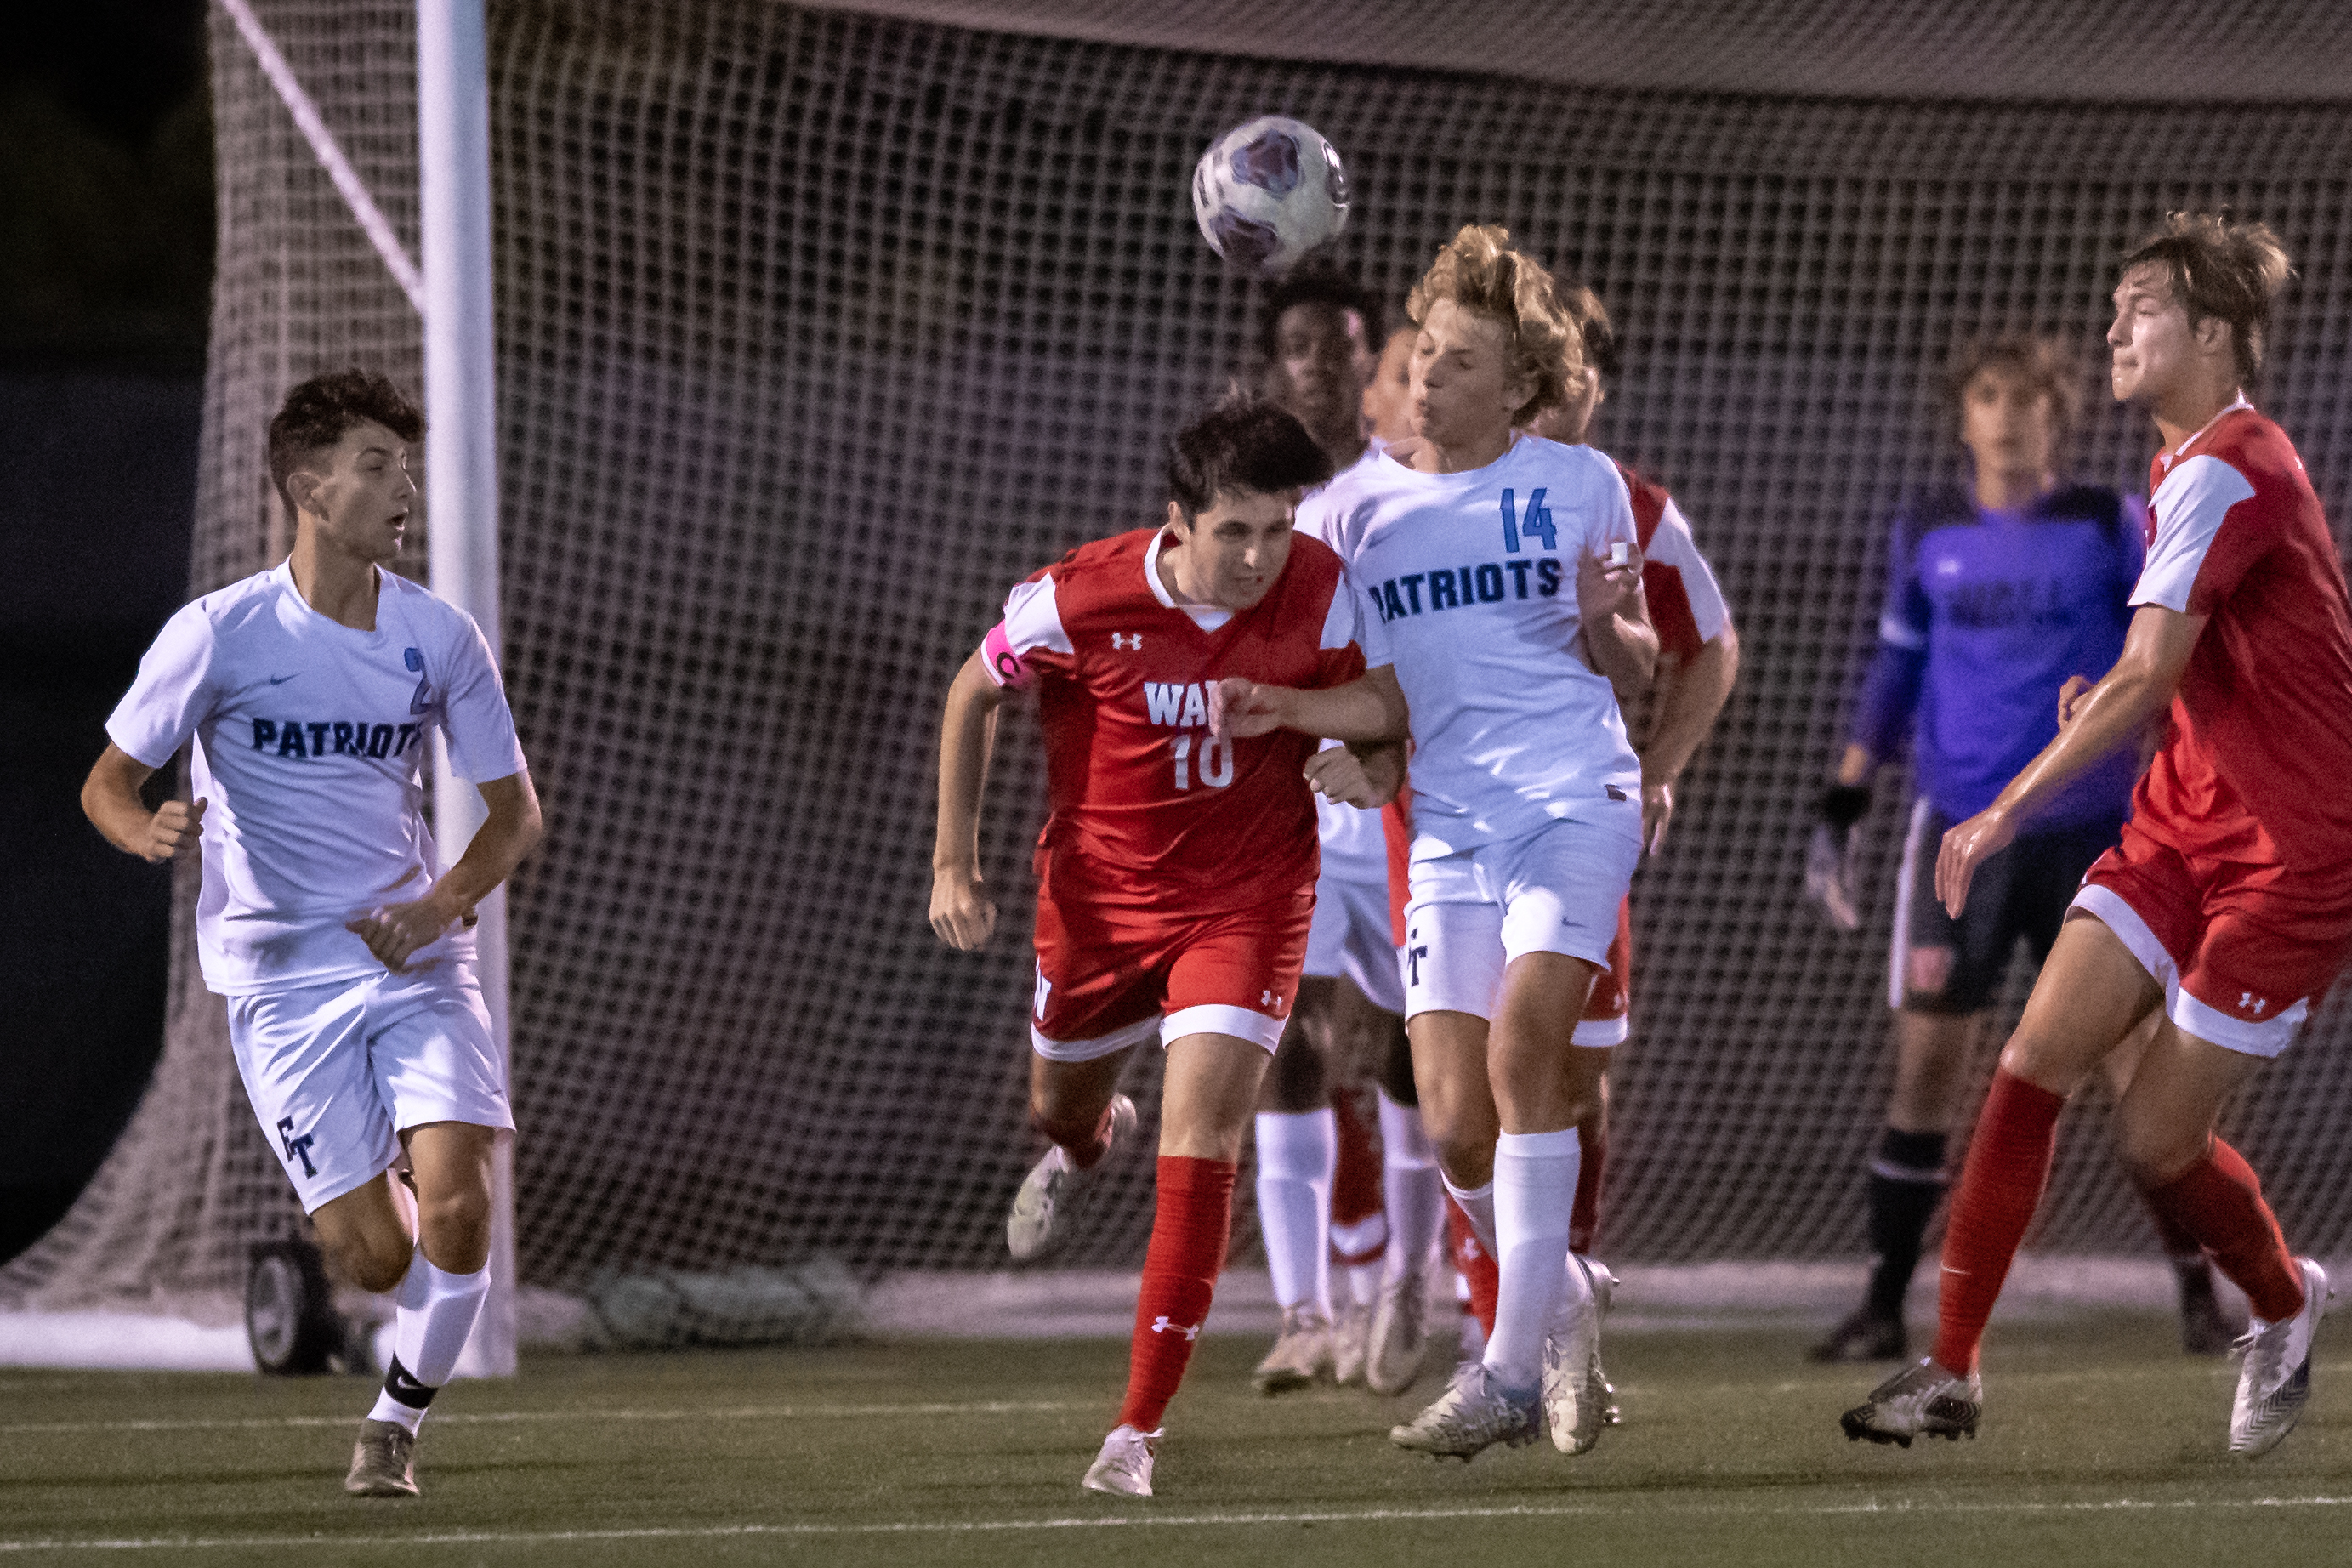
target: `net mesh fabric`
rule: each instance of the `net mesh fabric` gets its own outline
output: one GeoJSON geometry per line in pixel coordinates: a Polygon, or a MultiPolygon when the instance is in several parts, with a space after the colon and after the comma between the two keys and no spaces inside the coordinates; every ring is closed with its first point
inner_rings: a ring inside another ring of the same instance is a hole
{"type": "MultiPolygon", "coordinates": [[[[823,1254],[864,1270],[999,1266],[1003,1207],[1037,1145],[1024,1126],[1028,857],[1044,804],[1035,726],[1017,703],[1004,719],[982,849],[1003,920],[985,953],[947,953],[925,926],[938,698],[1017,579],[1075,543],[1157,515],[1156,441],[1246,369],[1255,292],[1201,246],[1186,200],[1192,161],[1222,127],[1268,110],[1307,118],[1343,150],[1359,201],[1336,253],[1394,302],[1460,222],[1490,219],[1593,281],[1621,322],[1628,361],[1595,438],[1671,484],[1721,576],[1743,634],[1742,685],[1687,784],[1670,847],[1636,882],[1635,1037],[1617,1066],[1606,1253],[1627,1261],[1828,1258],[1863,1253],[1862,1169],[1887,1087],[1884,965],[1901,813],[1874,818],[1864,931],[1830,934],[1801,904],[1803,836],[1879,606],[1887,510],[1958,466],[1932,391],[1938,359],[1967,331],[2021,322],[2065,332],[2095,355],[2116,254],[2168,207],[2228,202],[2278,226],[2298,258],[2263,390],[2340,521],[2352,467],[2352,204],[2341,177],[2352,110],[2327,105],[2235,110],[1642,95],[1369,67],[1305,66],[731,3],[598,3],[490,7],[506,650],[509,689],[551,827],[514,887],[512,1019],[523,1279],[573,1289],[603,1270],[787,1264],[823,1254]]],[[[207,591],[274,562],[288,545],[260,465],[265,422],[293,381],[356,360],[420,384],[418,323],[237,38],[215,16],[222,236],[193,588],[207,591]]],[[[221,1008],[194,974],[184,873],[169,1044],[148,1100],[88,1195],[49,1238],[0,1274],[0,1302],[218,1299],[242,1280],[245,1245],[299,1219],[229,1063],[221,1008]]],[[[396,226],[415,246],[413,13],[406,5],[270,2],[257,9],[396,226]]],[[[2352,1158],[2339,1135],[2352,1015],[2330,1004],[2230,1118],[2300,1248],[2352,1249],[2352,1158]]],[[[2037,1247],[2087,1254],[2154,1250],[2091,1093],[2070,1116],[2037,1247]]],[[[1151,1163],[1114,1156],[1064,1262],[1134,1266],[1146,1242],[1151,1163]]],[[[2074,468],[2140,489],[2149,437],[2132,417],[2095,405],[2074,468]]],[[[1157,1061],[1135,1068],[1150,1142],[1157,1061]]]]}

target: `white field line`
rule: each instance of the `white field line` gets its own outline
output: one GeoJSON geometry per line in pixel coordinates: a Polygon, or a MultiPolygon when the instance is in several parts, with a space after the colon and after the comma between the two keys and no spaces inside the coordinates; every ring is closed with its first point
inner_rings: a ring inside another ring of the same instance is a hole
{"type": "MultiPolygon", "coordinates": [[[[1009,1415],[1101,1408],[1101,1400],[839,1405],[781,1405],[643,1409],[611,1408],[436,1414],[433,1426],[531,1424],[577,1419],[613,1422],[809,1420],[1009,1415]]],[[[191,1419],[139,1419],[61,1423],[0,1424],[0,1437],[110,1432],[124,1433],[337,1428],[351,1426],[353,1416],[339,1415],[191,1419]]],[[[2000,1377],[2001,1385],[2135,1381],[2181,1376],[2182,1369],[2169,1364],[2075,1372],[2018,1372],[2000,1377]]],[[[1680,1390],[1676,1398],[1696,1400],[1750,1391],[1765,1384],[1759,1380],[1680,1390]]],[[[1360,1397],[1336,1390],[1306,1395],[1297,1403],[1364,1403],[1360,1397]]],[[[2352,1375],[2352,1360],[2315,1363],[2314,1373],[2327,1377],[2352,1375]]],[[[1811,1384],[1783,1378],[1768,1385],[1777,1394],[1797,1394],[1811,1384]]],[[[1639,1394],[1646,1385],[1633,1379],[1620,1387],[1639,1394]]],[[[2221,1370],[2219,1363],[2189,1371],[2221,1370]]]]}
{"type": "Polygon", "coordinates": [[[2352,1497],[2310,1496],[2232,1500],[2187,1499],[2032,1502],[1913,1502],[1802,1505],[1676,1505],[1643,1496],[1615,1506],[1595,1504],[1298,1510],[1173,1515],[1111,1515],[1022,1520],[680,1527],[560,1531],[453,1531],[404,1535],[331,1535],[0,1540],[0,1552],[79,1551],[118,1552],[394,1546],[530,1545],[621,1542],[947,1535],[1115,1529],[1233,1528],[1310,1524],[1657,1516],[1661,1514],[1783,1519],[1898,1516],[2105,1514],[2227,1509],[2317,1509],[2352,1506],[2352,1497]]]}
{"type": "MultiPolygon", "coordinates": [[[[868,1418],[1015,1414],[1101,1407],[1103,1400],[1085,1402],[995,1402],[844,1405],[790,1405],[634,1409],[619,1408],[475,1413],[451,1412],[434,1415],[433,1426],[513,1424],[579,1420],[600,1422],[651,1422],[868,1418]]],[[[341,1415],[174,1420],[161,1419],[94,1422],[0,1425],[0,1436],[100,1432],[163,1432],[289,1429],[350,1426],[355,1417],[341,1415]]]]}

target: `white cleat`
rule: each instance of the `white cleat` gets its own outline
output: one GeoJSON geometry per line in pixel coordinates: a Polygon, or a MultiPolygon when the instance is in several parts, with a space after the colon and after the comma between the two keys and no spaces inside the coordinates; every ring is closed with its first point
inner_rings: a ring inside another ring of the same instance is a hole
{"type": "Polygon", "coordinates": [[[1591,1281],[1580,1259],[1570,1254],[1566,1266],[1567,1299],[1544,1346],[1540,1402],[1546,1425],[1555,1447],[1563,1453],[1580,1456],[1597,1445],[1604,1422],[1605,1398],[1596,1398],[1594,1385],[1599,1362],[1600,1310],[1591,1281]]]}
{"type": "MultiPolygon", "coordinates": [[[[1600,1409],[1602,1426],[1621,1426],[1622,1418],[1613,1386],[1604,1373],[1597,1335],[1588,1365],[1585,1397],[1600,1409]]],[[[1617,1279],[1608,1267],[1591,1259],[1580,1258],[1592,1289],[1598,1319],[1604,1321],[1612,1310],[1617,1279]]]]}
{"type": "Polygon", "coordinates": [[[1425,1363],[1428,1340],[1428,1279],[1424,1271],[1411,1268],[1394,1276],[1384,1276],[1378,1301],[1372,1316],[1366,1373],[1367,1385],[1377,1394],[1393,1396],[1404,1393],[1419,1377],[1425,1363]]]}
{"type": "MultiPolygon", "coordinates": [[[[1081,1171],[1071,1164],[1065,1151],[1056,1144],[1030,1170],[1013,1201],[1006,1223],[1008,1250],[1016,1261],[1029,1261],[1045,1255],[1063,1239],[1079,1194],[1088,1185],[1093,1171],[1081,1171]]],[[[1109,1145],[1104,1160],[1134,1132],[1139,1117],[1132,1099],[1120,1093],[1112,1100],[1109,1145]]]]}
{"type": "Polygon", "coordinates": [[[1332,1321],[1308,1305],[1286,1309],[1278,1340],[1253,1373],[1253,1385],[1259,1393],[1269,1396],[1307,1387],[1333,1373],[1332,1321]]]}
{"type": "Polygon", "coordinates": [[[2232,1408],[2229,1451],[2249,1458],[2266,1453],[2293,1430],[2308,1398],[2313,1340],[2331,1294],[2326,1276],[2315,1261],[2297,1258],[2307,1299],[2302,1311],[2276,1324],[2252,1320],[2248,1332],[2236,1345],[2244,1357],[2232,1408]]]}
{"type": "Polygon", "coordinates": [[[1459,1364],[1446,1392],[1409,1423],[1393,1427],[1390,1437],[1398,1447],[1440,1458],[1459,1458],[1465,1462],[1497,1441],[1508,1447],[1522,1447],[1538,1437],[1542,1423],[1541,1399],[1512,1400],[1481,1362],[1459,1364]]]}
{"type": "Polygon", "coordinates": [[[1851,1441],[1866,1438],[1877,1444],[1895,1443],[1907,1449],[1915,1436],[1925,1435],[1956,1440],[1963,1435],[1974,1438],[1981,1411],[1982,1394],[1980,1377],[1974,1372],[1963,1380],[1929,1357],[1889,1379],[1872,1391],[1865,1403],[1843,1414],[1840,1426],[1851,1441]]]}
{"type": "Polygon", "coordinates": [[[1371,1305],[1351,1300],[1339,1308],[1332,1330],[1333,1378],[1339,1386],[1362,1384],[1366,1375],[1373,1314],[1371,1305]]]}
{"type": "Polygon", "coordinates": [[[1144,1433],[1129,1425],[1120,1425],[1106,1437],[1097,1457],[1080,1483],[1085,1489],[1104,1493],[1148,1498],[1153,1495],[1152,1472],[1157,1443],[1165,1429],[1144,1433]]]}

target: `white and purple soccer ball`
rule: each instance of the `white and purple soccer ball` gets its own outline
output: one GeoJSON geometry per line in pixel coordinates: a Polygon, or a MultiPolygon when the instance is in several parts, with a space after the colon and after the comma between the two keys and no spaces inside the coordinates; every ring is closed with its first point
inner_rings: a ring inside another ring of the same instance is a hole
{"type": "Polygon", "coordinates": [[[1349,191],[1339,153],[1321,134],[1297,119],[1271,115],[1245,122],[1219,137],[1201,157],[1195,171],[1192,195],[1198,225],[1212,248],[1242,269],[1258,275],[1280,274],[1342,229],[1348,217],[1349,191]]]}

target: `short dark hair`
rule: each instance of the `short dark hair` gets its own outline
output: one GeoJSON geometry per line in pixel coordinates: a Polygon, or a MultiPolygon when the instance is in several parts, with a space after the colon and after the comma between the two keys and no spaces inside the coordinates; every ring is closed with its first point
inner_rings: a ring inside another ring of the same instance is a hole
{"type": "Polygon", "coordinates": [[[1328,458],[1294,416],[1267,401],[1250,399],[1225,403],[1189,423],[1168,441],[1166,457],[1170,498],[1189,520],[1212,508],[1220,495],[1247,492],[1268,494],[1318,485],[1330,479],[1334,469],[1328,458]]]}
{"type": "Polygon", "coordinates": [[[2022,331],[2006,331],[1965,339],[1954,351],[1945,369],[1943,391],[1947,410],[1956,430],[1963,426],[1967,387],[1987,371],[2011,375],[2050,398],[2057,447],[2063,454],[2080,424],[2084,403],[2083,375],[2067,346],[2058,339],[2022,331]]]}
{"type": "Polygon", "coordinates": [[[421,441],[425,426],[421,412],[383,375],[354,367],[313,377],[289,391],[268,432],[268,460],[270,478],[291,518],[297,508],[287,488],[291,475],[311,454],[334,446],[353,427],[370,420],[383,426],[406,443],[421,441]]]}
{"type": "Polygon", "coordinates": [[[2276,233],[2263,223],[2233,221],[2225,214],[2175,212],[2122,261],[2125,274],[2146,263],[2164,267],[2192,325],[2217,317],[2232,327],[2234,358],[2241,382],[2252,382],[2264,355],[2272,302],[2293,272],[2288,254],[2276,233]]]}
{"type": "Polygon", "coordinates": [[[1309,262],[1296,268],[1273,286],[1265,297],[1261,315],[1258,348],[1268,362],[1276,358],[1277,331],[1282,316],[1290,309],[1304,304],[1325,304],[1344,311],[1356,311],[1363,323],[1366,343],[1375,354],[1386,341],[1385,313],[1376,298],[1351,277],[1327,262],[1309,262]]]}
{"type": "Polygon", "coordinates": [[[1556,275],[1556,288],[1579,328],[1584,364],[1597,372],[1604,382],[1615,381],[1622,371],[1622,353],[1610,315],[1596,292],[1574,274],[1564,269],[1556,275]]]}

